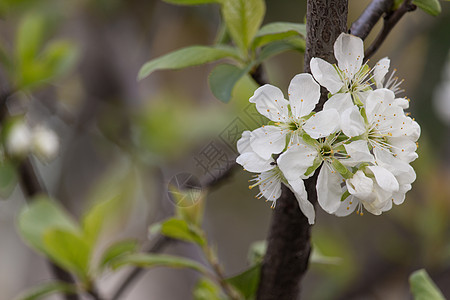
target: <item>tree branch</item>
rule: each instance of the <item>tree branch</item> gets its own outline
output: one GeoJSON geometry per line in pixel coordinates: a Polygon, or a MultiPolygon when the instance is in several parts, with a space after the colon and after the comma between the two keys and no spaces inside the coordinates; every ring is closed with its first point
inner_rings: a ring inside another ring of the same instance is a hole
{"type": "MultiPolygon", "coordinates": [[[[261,276],[257,294],[257,300],[297,299],[300,290],[299,283],[307,269],[311,249],[310,240],[310,226],[307,219],[300,210],[295,196],[288,188],[283,186],[282,195],[278,201],[272,219],[268,240],[268,248],[262,264],[261,276]]],[[[319,57],[332,63],[334,62],[333,45],[340,33],[346,31],[346,26],[348,6],[347,0],[307,0],[307,33],[305,59],[305,71],[310,72],[309,63],[312,57],[319,57]]],[[[317,201],[316,185],[317,174],[305,181],[308,198],[314,205],[317,201]]],[[[327,91],[322,87],[321,99],[317,109],[320,109],[327,98],[327,91]]]]}
{"type": "Polygon", "coordinates": [[[350,29],[350,33],[354,35],[359,37],[364,40],[368,36],[370,32],[383,14],[388,13],[391,9],[394,3],[394,0],[373,0],[366,8],[361,15],[352,25],[350,29]]]}
{"type": "Polygon", "coordinates": [[[414,11],[417,7],[413,4],[411,4],[412,0],[405,0],[399,8],[393,12],[387,15],[384,19],[383,27],[381,31],[375,40],[365,52],[365,60],[369,59],[379,48],[382,44],[390,32],[393,28],[398,22],[407,12],[414,11]]]}

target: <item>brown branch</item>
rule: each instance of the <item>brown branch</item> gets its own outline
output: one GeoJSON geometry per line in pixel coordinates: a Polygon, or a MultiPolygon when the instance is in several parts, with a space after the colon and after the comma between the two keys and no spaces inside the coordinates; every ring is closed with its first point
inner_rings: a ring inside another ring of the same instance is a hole
{"type": "MultiPolygon", "coordinates": [[[[287,188],[283,186],[282,195],[277,204],[272,219],[268,240],[268,248],[262,264],[261,276],[257,294],[257,300],[288,299],[297,299],[300,290],[299,283],[307,269],[311,247],[310,240],[310,226],[307,219],[300,210],[294,194],[287,188]]],[[[311,57],[318,57],[334,63],[333,44],[340,33],[346,31],[346,26],[348,5],[347,0],[307,0],[307,33],[305,59],[305,71],[310,72],[309,64],[311,57]]],[[[316,186],[317,174],[305,181],[309,201],[315,204],[317,200],[316,186]]],[[[327,99],[327,91],[322,88],[322,94],[318,110],[327,99]]]]}
{"type": "Polygon", "coordinates": [[[394,0],[372,0],[357,20],[351,25],[350,32],[352,34],[359,37],[364,40],[368,36],[370,32],[383,14],[388,13],[391,9],[394,3],[394,0]]]}
{"type": "Polygon", "coordinates": [[[407,12],[414,11],[417,7],[413,4],[411,4],[412,0],[405,0],[399,8],[393,12],[387,15],[384,19],[383,27],[381,31],[375,40],[365,52],[365,60],[369,59],[379,48],[382,44],[390,32],[393,28],[398,22],[407,12]]]}

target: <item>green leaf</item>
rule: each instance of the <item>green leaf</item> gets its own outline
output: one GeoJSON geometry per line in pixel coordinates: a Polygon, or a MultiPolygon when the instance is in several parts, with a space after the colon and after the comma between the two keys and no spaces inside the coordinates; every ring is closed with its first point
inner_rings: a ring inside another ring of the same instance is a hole
{"type": "Polygon", "coordinates": [[[58,282],[50,282],[41,284],[32,288],[15,299],[18,300],[34,300],[41,299],[55,293],[71,294],[75,294],[77,292],[75,286],[62,282],[58,282]]]}
{"type": "Polygon", "coordinates": [[[413,0],[412,3],[413,4],[417,5],[417,7],[418,7],[427,13],[431,15],[436,16],[441,13],[441,6],[438,0],[413,0]]]}
{"type": "Polygon", "coordinates": [[[338,257],[333,257],[324,255],[318,248],[319,247],[315,246],[312,249],[310,260],[311,263],[327,265],[338,265],[342,262],[342,258],[338,257]]]}
{"type": "Polygon", "coordinates": [[[87,241],[79,234],[70,231],[59,229],[50,229],[52,230],[46,231],[43,238],[46,252],[54,262],[66,270],[76,273],[80,279],[84,280],[88,277],[90,254],[91,256],[91,249],[87,241]]]}
{"type": "Polygon", "coordinates": [[[78,50],[75,44],[69,41],[62,40],[58,40],[51,43],[44,49],[43,56],[43,61],[46,67],[47,71],[47,78],[57,77],[61,76],[68,72],[75,64],[77,60],[78,56],[78,50]]]}
{"type": "Polygon", "coordinates": [[[205,245],[206,243],[205,239],[203,238],[202,234],[199,229],[189,224],[184,220],[172,218],[166,221],[161,224],[161,234],[172,238],[195,243],[201,246],[205,245]]]}
{"type": "Polygon", "coordinates": [[[15,166],[9,160],[5,160],[1,162],[0,163],[0,197],[3,198],[8,198],[13,191],[16,185],[17,181],[17,171],[15,166]]]}
{"type": "Polygon", "coordinates": [[[233,48],[221,46],[222,47],[191,46],[186,48],[180,49],[167,54],[152,60],[144,64],[140,70],[138,76],[138,80],[141,80],[148,76],[153,72],[157,70],[170,69],[180,69],[188,67],[207,63],[221,59],[226,57],[239,58],[236,52],[233,48]]]}
{"type": "Polygon", "coordinates": [[[102,255],[100,260],[99,267],[101,270],[109,265],[115,260],[122,256],[138,252],[139,246],[138,241],[132,240],[126,240],[124,241],[120,241],[113,244],[106,249],[102,255]]]}
{"type": "Polygon", "coordinates": [[[201,278],[197,283],[195,287],[193,292],[194,300],[218,300],[225,299],[221,293],[221,289],[217,284],[210,280],[206,278],[201,278]]]}
{"type": "Polygon", "coordinates": [[[256,293],[259,281],[261,264],[258,264],[251,267],[247,270],[237,275],[230,278],[226,279],[227,282],[232,285],[247,299],[251,299],[256,293]]]}
{"type": "Polygon", "coordinates": [[[265,2],[262,0],[223,0],[222,5],[223,5],[222,10],[224,20],[227,25],[228,30],[235,43],[246,56],[247,54],[251,43],[263,20],[265,12],[265,2]]]}
{"type": "Polygon", "coordinates": [[[290,37],[290,38],[283,40],[270,43],[263,47],[258,56],[258,62],[262,62],[267,59],[271,57],[287,51],[296,51],[304,53],[305,47],[305,41],[303,38],[295,37],[290,37]]]}
{"type": "Polygon", "coordinates": [[[16,56],[20,63],[26,65],[33,61],[37,55],[42,45],[44,37],[45,31],[45,20],[43,16],[36,14],[28,14],[22,19],[20,24],[18,30],[16,38],[16,56]]]}
{"type": "Polygon", "coordinates": [[[162,267],[181,268],[187,268],[192,269],[204,274],[208,274],[208,272],[204,266],[195,261],[188,259],[180,257],[170,255],[160,254],[145,254],[141,253],[139,254],[135,254],[125,255],[113,261],[111,265],[115,269],[123,266],[130,265],[136,266],[144,268],[162,267]]]}
{"type": "Polygon", "coordinates": [[[425,269],[421,269],[412,273],[409,279],[411,290],[415,300],[445,300],[445,298],[441,292],[429,276],[425,269]]]}
{"type": "Polygon", "coordinates": [[[336,171],[338,171],[345,179],[349,179],[353,177],[352,171],[351,173],[338,159],[332,158],[332,165],[336,171]]]}
{"type": "Polygon", "coordinates": [[[172,4],[183,5],[195,5],[211,3],[218,3],[221,1],[219,0],[163,0],[164,2],[172,4]]]}
{"type": "Polygon", "coordinates": [[[221,101],[225,103],[229,102],[231,98],[233,89],[236,84],[249,70],[249,68],[245,69],[241,69],[233,65],[227,64],[222,64],[215,67],[210,74],[208,80],[210,88],[214,96],[221,101]]]}
{"type": "Polygon", "coordinates": [[[58,205],[45,196],[40,196],[32,200],[29,206],[23,209],[19,216],[18,226],[21,235],[32,247],[46,254],[46,249],[43,238],[46,231],[53,229],[61,229],[79,233],[79,229],[77,225],[67,213],[58,205]]]}
{"type": "Polygon", "coordinates": [[[255,48],[260,47],[274,41],[278,41],[286,38],[292,36],[301,35],[304,39],[306,36],[306,25],[304,24],[285,22],[277,22],[273,23],[270,23],[263,26],[256,34],[253,43],[252,47],[255,48]]]}

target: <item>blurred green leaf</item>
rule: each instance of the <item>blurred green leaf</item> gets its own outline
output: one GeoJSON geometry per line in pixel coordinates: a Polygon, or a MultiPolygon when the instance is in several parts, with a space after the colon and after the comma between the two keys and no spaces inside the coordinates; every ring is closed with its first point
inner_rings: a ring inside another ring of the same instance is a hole
{"type": "Polygon", "coordinates": [[[221,293],[221,289],[217,284],[210,280],[206,278],[201,278],[197,283],[195,287],[194,288],[193,294],[194,300],[220,300],[225,299],[221,293]]]}
{"type": "Polygon", "coordinates": [[[235,276],[226,279],[227,282],[232,285],[247,299],[252,299],[256,293],[259,281],[261,264],[258,264],[251,267],[247,270],[235,276]]]}
{"type": "Polygon", "coordinates": [[[263,26],[256,34],[253,43],[252,47],[255,48],[263,46],[271,42],[278,41],[286,38],[292,36],[299,35],[306,38],[306,25],[304,24],[285,22],[276,22],[274,23],[270,23],[263,26]]]}
{"type": "Polygon", "coordinates": [[[32,247],[46,254],[46,248],[44,244],[44,235],[48,230],[59,229],[75,232],[79,232],[79,229],[77,225],[65,211],[58,205],[55,202],[44,196],[40,196],[32,200],[29,206],[23,209],[19,216],[18,224],[21,235],[32,247]]]}
{"type": "Polygon", "coordinates": [[[249,47],[264,18],[265,10],[265,2],[262,0],[223,0],[222,5],[222,12],[224,20],[227,25],[228,30],[235,43],[246,56],[248,53],[249,47]]]}
{"type": "Polygon", "coordinates": [[[267,242],[264,240],[260,241],[257,241],[251,244],[248,255],[248,259],[251,265],[258,264],[256,263],[261,263],[263,259],[266,252],[267,246],[267,242]]]}
{"type": "Polygon", "coordinates": [[[74,65],[77,59],[78,55],[78,50],[75,44],[69,41],[62,40],[58,40],[51,43],[44,49],[43,56],[43,61],[46,67],[47,71],[47,78],[58,77],[63,75],[71,69],[74,65]]]}
{"type": "Polygon", "coordinates": [[[43,41],[45,32],[45,26],[46,26],[44,17],[42,15],[34,14],[28,14],[22,19],[20,24],[18,30],[16,38],[16,56],[20,63],[25,67],[32,62],[37,55],[39,51],[42,46],[43,41]]]}
{"type": "Polygon", "coordinates": [[[192,269],[204,274],[208,273],[204,266],[192,260],[180,257],[170,255],[160,254],[148,254],[141,253],[135,254],[125,255],[113,261],[111,265],[115,269],[119,268],[123,266],[130,265],[136,266],[144,268],[160,267],[183,268],[187,268],[192,269]]]}
{"type": "Polygon", "coordinates": [[[72,285],[62,282],[58,282],[50,282],[41,284],[32,288],[15,299],[18,300],[34,300],[41,299],[55,293],[70,294],[76,294],[76,286],[72,285]]]}
{"type": "Polygon", "coordinates": [[[417,5],[417,7],[418,7],[427,13],[431,15],[436,16],[441,13],[441,6],[438,0],[413,0],[412,3],[413,4],[417,5]]]}
{"type": "Polygon", "coordinates": [[[321,264],[328,265],[337,265],[341,263],[342,259],[339,257],[335,257],[327,256],[322,253],[316,245],[312,249],[310,260],[311,263],[321,264]]]}
{"type": "Polygon", "coordinates": [[[215,67],[210,74],[208,80],[210,88],[214,96],[221,101],[225,103],[229,102],[231,98],[232,92],[235,85],[249,70],[249,68],[241,69],[236,66],[228,64],[222,64],[215,67]]]}
{"type": "Polygon", "coordinates": [[[43,241],[44,241],[45,250],[53,261],[61,267],[78,275],[80,279],[84,280],[88,278],[89,264],[91,252],[91,249],[88,243],[82,235],[70,231],[59,229],[50,229],[44,233],[43,241]]]}
{"type": "Polygon", "coordinates": [[[0,197],[3,198],[8,198],[13,191],[16,185],[17,181],[17,172],[16,168],[13,163],[9,160],[5,160],[1,162],[0,163],[0,197]]]}
{"type": "Polygon", "coordinates": [[[296,51],[304,53],[305,47],[305,41],[303,38],[295,37],[290,37],[280,41],[276,41],[268,44],[263,47],[259,54],[258,58],[258,62],[262,62],[267,59],[271,57],[290,50],[296,51]]]}
{"type": "Polygon", "coordinates": [[[441,292],[429,276],[425,269],[421,269],[412,273],[409,279],[411,290],[415,300],[445,300],[445,298],[441,292]]]}
{"type": "Polygon", "coordinates": [[[142,66],[138,75],[138,80],[141,80],[148,76],[153,72],[157,70],[170,69],[180,69],[192,66],[199,65],[218,60],[226,57],[239,58],[234,48],[222,46],[211,47],[205,46],[191,46],[189,47],[174,51],[149,61],[142,66]]]}
{"type": "Polygon", "coordinates": [[[172,238],[195,243],[201,246],[205,245],[206,242],[200,230],[192,225],[188,224],[186,221],[179,219],[172,218],[165,221],[161,224],[160,230],[161,234],[172,238]]]}
{"type": "Polygon", "coordinates": [[[163,0],[164,2],[172,4],[183,5],[194,5],[212,3],[220,3],[221,0],[163,0]]]}
{"type": "Polygon", "coordinates": [[[120,241],[113,244],[106,249],[102,255],[99,265],[100,269],[103,269],[109,265],[115,260],[122,256],[137,252],[139,248],[138,242],[134,240],[126,240],[124,241],[120,241]]]}

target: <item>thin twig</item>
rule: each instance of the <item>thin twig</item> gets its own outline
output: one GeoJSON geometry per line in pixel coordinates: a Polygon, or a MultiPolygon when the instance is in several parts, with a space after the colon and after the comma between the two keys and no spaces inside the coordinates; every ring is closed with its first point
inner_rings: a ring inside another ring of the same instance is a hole
{"type": "MultiPolygon", "coordinates": [[[[146,269],[137,267],[131,271],[113,294],[110,300],[118,300],[123,294],[126,290],[130,288],[133,283],[141,276],[146,269]]],[[[145,252],[150,253],[156,253],[161,251],[165,247],[169,244],[175,240],[165,236],[159,236],[155,243],[145,252]]]]}
{"type": "Polygon", "coordinates": [[[351,34],[359,37],[364,40],[369,34],[375,25],[382,16],[384,14],[389,12],[392,8],[394,1],[392,0],[372,0],[360,16],[352,25],[350,29],[351,34]]]}
{"type": "Polygon", "coordinates": [[[390,14],[387,15],[384,20],[383,27],[381,31],[375,40],[365,52],[365,60],[369,59],[379,48],[382,44],[390,32],[393,28],[404,15],[408,12],[416,10],[416,5],[412,4],[412,0],[405,0],[399,8],[390,14]]]}

